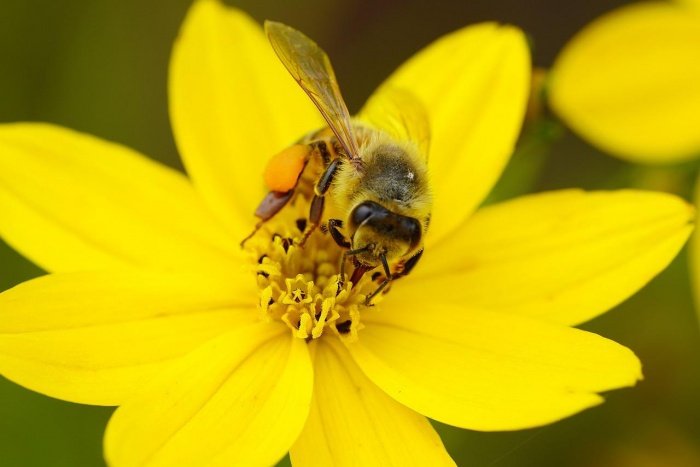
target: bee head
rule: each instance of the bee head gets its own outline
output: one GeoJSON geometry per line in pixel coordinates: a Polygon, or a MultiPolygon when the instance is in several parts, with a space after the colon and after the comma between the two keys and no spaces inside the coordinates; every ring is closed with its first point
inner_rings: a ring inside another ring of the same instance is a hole
{"type": "Polygon", "coordinates": [[[359,253],[356,257],[360,263],[370,266],[378,266],[381,262],[380,255],[385,255],[388,262],[407,255],[417,250],[421,243],[422,237],[422,228],[420,222],[413,218],[394,213],[376,202],[370,201],[365,201],[355,207],[351,213],[348,226],[351,233],[353,249],[367,248],[366,252],[359,253]]]}

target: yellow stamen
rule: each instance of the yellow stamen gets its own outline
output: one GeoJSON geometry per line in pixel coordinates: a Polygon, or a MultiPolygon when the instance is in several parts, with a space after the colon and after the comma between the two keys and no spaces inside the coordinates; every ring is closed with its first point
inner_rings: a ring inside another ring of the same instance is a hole
{"type": "Polygon", "coordinates": [[[379,285],[370,278],[371,274],[366,274],[355,287],[346,280],[340,288],[339,283],[339,268],[343,251],[329,235],[324,235],[320,230],[311,235],[303,248],[296,244],[303,237],[296,221],[308,216],[308,203],[300,196],[293,205],[286,208],[263,226],[258,233],[246,243],[245,248],[250,254],[252,272],[256,274],[260,297],[259,306],[262,320],[266,322],[279,321],[286,323],[294,336],[308,340],[317,339],[330,329],[332,333],[345,341],[355,341],[362,326],[360,316],[362,312],[379,312],[377,305],[381,300],[381,296],[374,299],[372,308],[364,305],[366,296],[379,285]]]}

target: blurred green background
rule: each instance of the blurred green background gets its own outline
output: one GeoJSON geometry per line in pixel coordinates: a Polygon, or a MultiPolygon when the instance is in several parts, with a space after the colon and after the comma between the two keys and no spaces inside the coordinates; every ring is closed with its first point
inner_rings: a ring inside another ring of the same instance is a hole
{"type": "MultiPolygon", "coordinates": [[[[72,0],[0,0],[0,121],[49,121],[123,143],[171,166],[181,168],[168,122],[166,86],[169,51],[190,2],[185,0],[118,1],[72,0]]],[[[685,250],[671,267],[630,300],[609,313],[583,326],[634,349],[644,364],[645,380],[635,388],[609,393],[606,404],[545,428],[509,433],[480,433],[438,426],[447,448],[460,466],[700,466],[700,334],[692,301],[685,250]]],[[[517,24],[532,37],[535,65],[549,67],[558,51],[575,32],[597,16],[627,2],[604,0],[584,2],[497,0],[452,1],[386,0],[276,2],[269,0],[234,3],[261,21],[267,18],[289,23],[318,41],[331,56],[350,111],[356,111],[376,85],[409,56],[435,38],[469,23],[490,20],[517,24]]],[[[633,166],[604,155],[552,123],[537,127],[490,200],[498,200],[524,192],[571,187],[596,188],[641,187],[663,189],[689,198],[698,168],[695,164],[658,168],[633,166]],[[541,143],[554,135],[558,136],[547,152],[541,143]]],[[[101,436],[112,409],[69,404],[30,392],[0,378],[0,466],[102,466],[101,436]]],[[[43,273],[0,242],[0,291],[43,273]]]]}

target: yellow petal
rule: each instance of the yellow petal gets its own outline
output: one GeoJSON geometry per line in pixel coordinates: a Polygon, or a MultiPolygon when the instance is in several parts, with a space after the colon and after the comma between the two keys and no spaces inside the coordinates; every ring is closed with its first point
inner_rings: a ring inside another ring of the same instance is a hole
{"type": "Polygon", "coordinates": [[[172,268],[190,268],[222,263],[233,257],[238,244],[218,226],[183,175],[124,147],[66,129],[44,124],[13,124],[0,126],[0,234],[13,247],[43,268],[50,271],[64,271],[144,265],[172,268]]]}
{"type": "Polygon", "coordinates": [[[644,2],[619,9],[596,20],[579,33],[563,50],[552,69],[549,96],[552,107],[569,126],[603,150],[636,162],[670,162],[682,160],[700,154],[700,57],[700,17],[687,9],[669,2],[644,2]]]}
{"type": "Polygon", "coordinates": [[[253,213],[265,194],[263,179],[264,166],[269,158],[310,131],[323,126],[320,114],[275,56],[260,26],[239,10],[226,7],[216,0],[198,0],[188,14],[173,52],[170,68],[170,112],[176,141],[188,172],[199,190],[224,222],[238,232],[239,242],[253,226],[253,213]]]}
{"type": "Polygon", "coordinates": [[[366,377],[349,356],[346,350],[335,340],[324,339],[311,345],[314,357],[314,395],[308,420],[299,438],[290,451],[292,463],[295,467],[309,467],[325,465],[342,466],[431,466],[454,465],[439,437],[425,417],[397,403],[370,381],[366,377]]]}
{"type": "Polygon", "coordinates": [[[488,23],[465,28],[440,39],[420,52],[401,67],[388,80],[386,84],[411,91],[424,103],[430,120],[431,136],[429,162],[435,194],[435,203],[428,244],[435,244],[464,220],[480,204],[502,172],[513,150],[523,119],[529,91],[530,62],[528,49],[522,32],[513,27],[488,23]]]}
{"type": "Polygon", "coordinates": [[[252,466],[272,465],[284,456],[302,429],[311,402],[313,374],[306,343],[300,339],[291,338],[285,326],[258,324],[228,333],[198,349],[156,377],[134,397],[118,408],[109,423],[105,437],[105,456],[111,466],[237,465],[252,466]]]}
{"type": "Polygon", "coordinates": [[[49,275],[27,282],[0,294],[0,374],[28,388],[50,396],[74,402],[102,405],[116,405],[122,402],[163,367],[205,342],[229,330],[256,320],[254,287],[247,287],[248,274],[222,275],[216,279],[199,274],[171,274],[140,272],[119,273],[92,272],[49,275]]]}
{"type": "Polygon", "coordinates": [[[477,212],[461,230],[440,245],[426,250],[421,263],[403,284],[398,280],[391,293],[420,295],[430,294],[434,300],[532,316],[552,322],[571,325],[586,321],[610,309],[640,289],[667,266],[685,243],[691,231],[694,208],[679,198],[668,194],[628,190],[612,192],[584,192],[575,189],[527,196],[485,208],[477,212]],[[435,293],[441,289],[448,293],[435,293]]]}
{"type": "Polygon", "coordinates": [[[410,92],[403,89],[386,85],[377,90],[364,105],[358,116],[362,120],[372,126],[386,132],[399,141],[411,141],[415,143],[423,157],[428,160],[430,144],[430,122],[424,104],[410,92]]]}
{"type": "MultiPolygon", "coordinates": [[[[690,262],[689,267],[690,267],[692,288],[696,305],[696,311],[700,313],[700,231],[695,231],[692,236],[689,245],[690,262]]],[[[695,185],[695,195],[694,197],[696,206],[700,205],[700,177],[697,178],[695,185]]]]}
{"type": "Polygon", "coordinates": [[[357,342],[348,346],[351,354],[367,376],[396,400],[416,411],[436,420],[460,427],[485,431],[522,429],[551,423],[602,402],[602,398],[595,393],[634,384],[641,376],[640,363],[630,350],[595,334],[514,315],[404,298],[392,292],[391,300],[383,302],[381,312],[363,314],[364,327],[357,342]]]}
{"type": "Polygon", "coordinates": [[[680,5],[683,7],[688,9],[688,11],[697,14],[700,10],[700,0],[673,0],[673,3],[680,5]]]}

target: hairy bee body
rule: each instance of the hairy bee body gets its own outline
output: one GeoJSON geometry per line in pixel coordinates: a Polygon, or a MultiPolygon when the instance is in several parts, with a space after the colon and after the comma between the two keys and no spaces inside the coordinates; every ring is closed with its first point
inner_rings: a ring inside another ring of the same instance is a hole
{"type": "Polygon", "coordinates": [[[302,246],[319,225],[344,250],[339,277],[343,282],[346,259],[351,256],[355,268],[350,279],[355,285],[366,272],[379,266],[383,268],[384,280],[375,291],[367,297],[367,303],[393,279],[409,273],[421,257],[432,208],[432,196],[427,165],[428,122],[423,107],[413,96],[402,90],[387,90],[367,104],[383,111],[373,115],[378,121],[368,123],[351,119],[342,97],[328,57],[316,43],[298,31],[280,23],[266,22],[265,27],[270,42],[284,66],[317,107],[329,126],[309,134],[271,159],[265,172],[265,182],[270,190],[259,206],[255,214],[261,219],[252,235],[297,195],[301,194],[311,200],[308,221],[298,245],[302,246]]]}
{"type": "Polygon", "coordinates": [[[360,145],[362,168],[358,171],[349,163],[342,164],[330,189],[331,203],[337,209],[335,216],[343,221],[346,235],[352,239],[352,249],[358,249],[371,244],[376,246],[373,250],[357,254],[357,258],[360,262],[369,266],[377,266],[381,264],[380,254],[384,254],[389,262],[407,259],[422,247],[423,237],[428,228],[432,206],[432,193],[430,187],[427,165],[424,158],[419,154],[415,145],[408,141],[400,142],[393,140],[383,132],[370,130],[370,134],[365,144],[360,145]],[[371,227],[353,218],[353,214],[360,204],[373,202],[398,216],[416,220],[421,232],[402,232],[401,227],[392,222],[379,223],[371,227]]]}
{"type": "MultiPolygon", "coordinates": [[[[295,196],[300,194],[309,199],[314,195],[316,186],[325,170],[336,160],[339,164],[325,197],[324,217],[344,220],[342,224],[353,230],[345,233],[352,239],[358,227],[347,221],[356,207],[361,203],[369,201],[377,203],[393,213],[418,220],[423,232],[427,231],[432,207],[432,195],[425,160],[411,141],[398,142],[380,130],[376,130],[360,124],[354,124],[353,129],[358,143],[361,165],[359,170],[350,161],[330,129],[326,128],[308,134],[297,144],[305,146],[304,164],[299,173],[293,174],[283,173],[289,166],[278,158],[272,158],[265,172],[272,173],[282,172],[280,176],[290,176],[296,181],[291,188],[295,196]]],[[[377,229],[373,232],[361,233],[368,240],[351,242],[354,247],[369,243],[377,243],[377,251],[383,251],[389,262],[411,255],[420,244],[406,250],[397,245],[395,229],[377,229]]],[[[380,265],[378,255],[358,254],[358,261],[373,266],[380,265]]],[[[289,152],[291,157],[297,156],[287,148],[280,155],[289,152]]],[[[267,185],[272,190],[278,187],[267,185]]]]}

